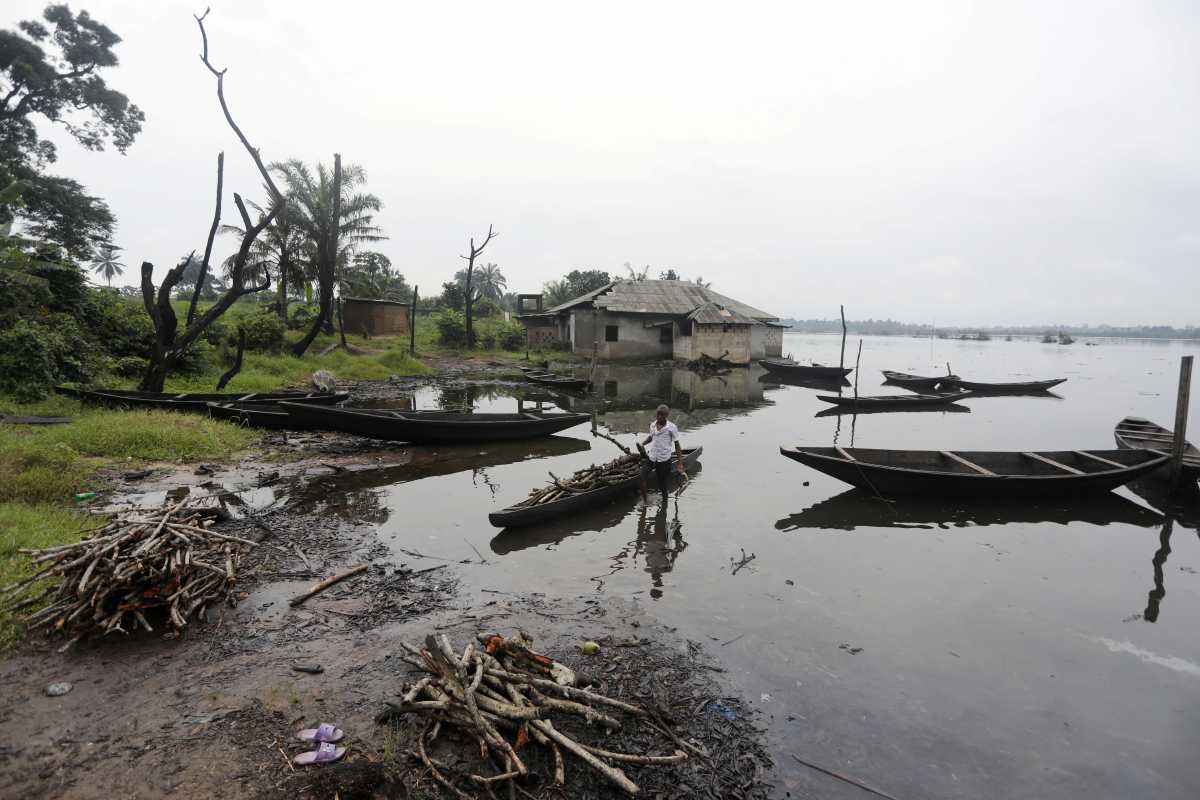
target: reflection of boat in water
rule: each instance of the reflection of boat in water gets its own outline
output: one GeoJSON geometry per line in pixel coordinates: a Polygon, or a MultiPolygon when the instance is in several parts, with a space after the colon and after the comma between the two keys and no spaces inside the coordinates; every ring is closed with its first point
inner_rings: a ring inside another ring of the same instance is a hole
{"type": "Polygon", "coordinates": [[[1014,503],[1005,501],[964,499],[956,500],[905,498],[894,501],[883,500],[868,490],[851,489],[777,521],[774,527],[786,531],[807,528],[842,530],[876,527],[930,529],[1020,523],[1054,523],[1063,525],[1080,522],[1097,525],[1121,524],[1150,527],[1163,523],[1162,515],[1120,496],[1110,493],[1086,499],[1014,503]]]}
{"type": "Polygon", "coordinates": [[[403,464],[340,472],[331,475],[308,479],[293,489],[290,503],[302,508],[326,502],[330,497],[391,486],[427,478],[515,463],[521,461],[552,457],[587,451],[592,447],[589,441],[562,436],[552,436],[531,440],[492,442],[483,445],[451,445],[436,447],[412,447],[408,449],[409,461],[403,464]]]}
{"type": "Polygon", "coordinates": [[[878,413],[926,413],[930,412],[945,413],[971,413],[971,408],[951,403],[940,405],[926,405],[910,406],[902,408],[874,407],[867,407],[859,408],[835,406],[816,413],[814,417],[818,418],[847,415],[862,415],[878,413]]]}
{"type": "Polygon", "coordinates": [[[785,385],[824,391],[834,391],[851,386],[850,381],[844,378],[836,379],[794,377],[790,375],[768,372],[757,378],[761,382],[768,385],[785,385]]]}

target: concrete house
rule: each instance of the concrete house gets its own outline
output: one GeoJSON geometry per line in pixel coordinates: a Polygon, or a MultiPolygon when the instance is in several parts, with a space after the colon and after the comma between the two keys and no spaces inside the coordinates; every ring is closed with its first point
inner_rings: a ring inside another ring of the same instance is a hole
{"type": "Polygon", "coordinates": [[[781,356],[783,327],[775,316],[693,283],[667,280],[618,280],[553,308],[520,314],[531,347],[555,344],[587,356],[596,349],[599,357],[612,360],[648,358],[690,360],[705,354],[716,357],[728,350],[732,363],[745,364],[757,359],[781,356]]]}

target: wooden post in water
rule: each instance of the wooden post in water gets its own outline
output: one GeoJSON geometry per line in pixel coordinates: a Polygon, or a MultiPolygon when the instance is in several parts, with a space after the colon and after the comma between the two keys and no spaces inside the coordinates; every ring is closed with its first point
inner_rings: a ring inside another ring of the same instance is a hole
{"type": "Polygon", "coordinates": [[[414,285],[410,313],[410,355],[415,356],[415,335],[418,295],[418,286],[414,285]]]}
{"type": "Polygon", "coordinates": [[[844,310],[844,305],[840,305],[840,311],[842,328],[841,353],[839,363],[839,368],[844,369],[845,346],[847,333],[844,310]]]}
{"type": "Polygon", "coordinates": [[[1182,482],[1183,472],[1183,458],[1186,446],[1187,421],[1190,397],[1190,390],[1193,355],[1182,356],[1178,390],[1171,464],[1172,487],[1178,488],[1182,482]]]}
{"type": "Polygon", "coordinates": [[[854,387],[854,393],[857,409],[858,391],[859,366],[861,361],[862,341],[860,337],[856,361],[854,387]]]}

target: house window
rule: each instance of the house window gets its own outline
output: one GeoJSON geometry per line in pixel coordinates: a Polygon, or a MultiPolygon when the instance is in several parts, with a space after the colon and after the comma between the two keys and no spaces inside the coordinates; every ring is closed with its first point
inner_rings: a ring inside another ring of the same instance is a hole
{"type": "Polygon", "coordinates": [[[618,397],[618,382],[615,380],[607,380],[604,384],[604,396],[607,398],[614,398],[618,397]]]}
{"type": "Polygon", "coordinates": [[[673,340],[672,328],[668,325],[660,327],[660,344],[671,344],[673,340]]]}
{"type": "Polygon", "coordinates": [[[618,342],[618,333],[619,327],[615,325],[609,325],[605,327],[605,338],[606,342],[618,342]]]}
{"type": "Polygon", "coordinates": [[[692,334],[692,330],[693,322],[690,320],[686,320],[680,324],[680,337],[690,337],[692,334]]]}

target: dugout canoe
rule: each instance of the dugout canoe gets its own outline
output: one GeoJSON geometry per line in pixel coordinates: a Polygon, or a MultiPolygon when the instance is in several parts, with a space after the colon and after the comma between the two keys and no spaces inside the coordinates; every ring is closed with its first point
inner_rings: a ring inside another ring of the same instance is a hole
{"type": "Polygon", "coordinates": [[[931,392],[937,389],[940,383],[949,379],[958,379],[956,375],[938,376],[923,376],[886,370],[881,370],[886,382],[916,391],[931,392]]]}
{"type": "MultiPolygon", "coordinates": [[[[1133,450],[1145,450],[1166,455],[1172,454],[1174,443],[1174,432],[1141,417],[1127,416],[1114,427],[1114,437],[1118,447],[1133,450]]],[[[1184,473],[1193,477],[1200,477],[1200,450],[1190,442],[1185,442],[1183,464],[1184,473]]]]}
{"type": "Polygon", "coordinates": [[[878,396],[830,395],[817,395],[817,399],[839,407],[873,411],[890,410],[900,411],[913,408],[944,406],[973,396],[973,392],[964,391],[939,394],[885,395],[878,396]]]}
{"type": "Polygon", "coordinates": [[[762,359],[758,363],[770,372],[780,375],[798,378],[837,380],[845,378],[854,369],[819,365],[820,364],[804,365],[782,359],[762,359]]]}
{"type": "Polygon", "coordinates": [[[936,495],[990,497],[994,498],[1082,494],[1109,491],[1162,467],[1167,461],[1167,456],[1144,450],[1083,450],[1037,452],[896,450],[835,447],[780,447],[781,454],[846,483],[885,495],[936,495]]]}
{"type": "Polygon", "coordinates": [[[273,403],[211,403],[207,404],[209,417],[225,420],[246,427],[273,429],[294,428],[288,412],[273,403]]]}
{"type": "Polygon", "coordinates": [[[435,411],[400,411],[387,409],[338,408],[299,403],[281,402],[280,406],[287,411],[295,426],[339,431],[376,439],[426,444],[524,439],[547,436],[589,421],[589,414],[532,412],[518,413],[470,413],[435,411]]]}
{"type": "MultiPolygon", "coordinates": [[[[501,528],[514,528],[532,525],[601,505],[638,489],[641,484],[637,475],[614,485],[570,495],[538,505],[529,505],[529,499],[489,514],[489,520],[493,526],[501,528]]],[[[681,448],[685,470],[697,463],[703,447],[681,448]]],[[[653,477],[649,481],[649,488],[656,490],[653,477]]],[[[677,474],[673,468],[672,473],[673,480],[677,474]]],[[[677,457],[672,455],[673,465],[677,457]]]]}
{"type": "Polygon", "coordinates": [[[590,381],[586,379],[545,373],[527,372],[524,377],[527,380],[540,385],[549,386],[565,389],[578,389],[590,387],[590,381]]]}
{"type": "Polygon", "coordinates": [[[989,394],[1022,394],[1046,392],[1050,389],[1065,382],[1066,378],[1055,379],[1040,381],[1016,382],[985,382],[967,381],[955,376],[950,376],[940,381],[939,386],[944,389],[972,390],[978,395],[989,394]]]}
{"type": "Polygon", "coordinates": [[[349,393],[296,392],[290,391],[262,393],[166,393],[111,389],[82,390],[56,386],[58,393],[76,397],[85,403],[118,408],[154,408],[170,410],[208,412],[207,403],[250,403],[271,405],[282,401],[297,403],[321,405],[335,405],[349,399],[349,393]]]}

